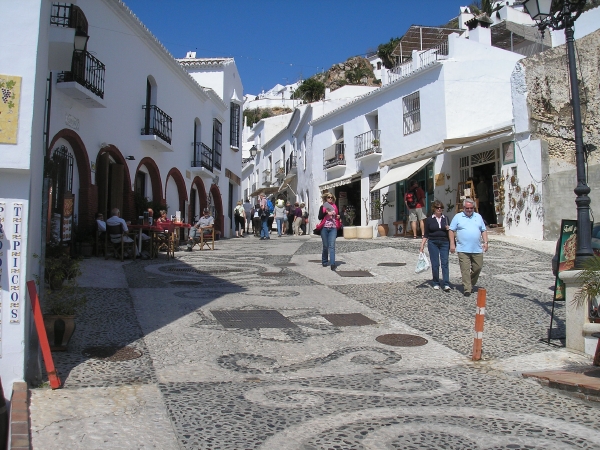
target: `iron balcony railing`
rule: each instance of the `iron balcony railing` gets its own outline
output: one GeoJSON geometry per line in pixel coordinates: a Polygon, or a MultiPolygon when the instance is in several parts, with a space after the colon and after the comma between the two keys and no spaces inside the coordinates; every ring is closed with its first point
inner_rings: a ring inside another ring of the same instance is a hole
{"type": "Polygon", "coordinates": [[[438,60],[447,59],[449,54],[447,41],[445,41],[432,48],[419,52],[417,59],[409,59],[398,65],[389,71],[388,84],[402,78],[406,77],[438,60]]]}
{"type": "Polygon", "coordinates": [[[340,165],[346,165],[345,154],[345,145],[342,141],[324,149],[323,154],[323,168],[326,169],[340,165]]]}
{"type": "Polygon", "coordinates": [[[77,28],[86,33],[88,33],[88,25],[86,17],[80,8],[76,5],[65,3],[53,3],[52,5],[50,17],[50,24],[55,26],[69,28],[77,28]]]}
{"type": "Polygon", "coordinates": [[[355,158],[359,158],[365,156],[375,153],[381,153],[380,140],[380,130],[375,129],[358,135],[354,137],[355,154],[355,158]]]}
{"type": "Polygon", "coordinates": [[[272,183],[272,177],[270,171],[266,171],[264,172],[263,173],[263,185],[271,185],[272,183]]]}
{"type": "Polygon", "coordinates": [[[102,62],[85,50],[80,52],[76,50],[73,53],[71,72],[60,72],[57,77],[57,82],[76,82],[95,94],[100,98],[104,98],[104,86],[105,66],[102,62]]]}
{"type": "Polygon", "coordinates": [[[143,110],[145,110],[145,124],[141,131],[141,134],[148,136],[154,135],[159,137],[171,145],[172,129],[172,118],[155,105],[143,105],[143,110]]]}
{"type": "Polygon", "coordinates": [[[295,172],[297,168],[296,156],[295,154],[291,154],[289,158],[287,159],[286,164],[286,175],[293,171],[295,172]]]}
{"type": "Polygon", "coordinates": [[[194,151],[194,159],[191,163],[191,167],[203,167],[212,172],[213,170],[213,153],[211,149],[203,143],[193,143],[194,151]]]}

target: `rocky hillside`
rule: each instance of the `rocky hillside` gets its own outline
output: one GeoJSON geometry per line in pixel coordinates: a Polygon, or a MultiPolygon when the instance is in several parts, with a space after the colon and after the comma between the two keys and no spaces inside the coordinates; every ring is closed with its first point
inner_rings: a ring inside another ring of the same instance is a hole
{"type": "Polygon", "coordinates": [[[324,73],[320,73],[313,76],[316,80],[325,84],[325,87],[334,90],[346,85],[379,86],[381,82],[375,78],[371,64],[365,58],[357,56],[350,58],[346,61],[334,65],[324,73]]]}

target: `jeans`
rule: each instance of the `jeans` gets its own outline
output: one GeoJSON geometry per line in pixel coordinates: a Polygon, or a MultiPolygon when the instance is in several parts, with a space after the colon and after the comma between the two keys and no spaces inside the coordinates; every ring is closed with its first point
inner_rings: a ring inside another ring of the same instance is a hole
{"type": "Polygon", "coordinates": [[[269,238],[268,225],[268,217],[263,217],[265,218],[261,218],[261,228],[260,237],[263,238],[269,238]]]}
{"type": "Polygon", "coordinates": [[[277,228],[278,236],[281,236],[282,234],[282,228],[284,220],[283,218],[276,218],[277,228]]]}
{"type": "Polygon", "coordinates": [[[335,266],[335,241],[337,237],[337,229],[334,227],[330,228],[322,228],[321,233],[321,237],[323,246],[322,255],[322,264],[328,264],[328,253],[329,255],[329,262],[331,266],[335,266]]]}
{"type": "Polygon", "coordinates": [[[433,280],[433,283],[439,285],[439,270],[440,262],[441,260],[443,282],[444,286],[449,286],[449,240],[433,240],[429,239],[427,242],[431,264],[433,280]]]}

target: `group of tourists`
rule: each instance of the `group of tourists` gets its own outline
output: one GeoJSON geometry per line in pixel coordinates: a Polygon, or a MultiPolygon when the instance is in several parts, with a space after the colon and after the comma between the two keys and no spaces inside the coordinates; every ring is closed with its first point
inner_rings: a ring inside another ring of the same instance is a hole
{"type": "Polygon", "coordinates": [[[278,238],[287,235],[292,235],[299,236],[307,234],[308,211],[304,202],[297,202],[293,205],[282,196],[276,199],[272,200],[266,197],[266,195],[261,193],[258,201],[253,207],[247,198],[244,204],[240,200],[234,211],[236,219],[236,238],[240,229],[243,237],[244,223],[246,232],[248,235],[251,225],[254,235],[262,240],[269,239],[274,222],[276,224],[278,238]]]}

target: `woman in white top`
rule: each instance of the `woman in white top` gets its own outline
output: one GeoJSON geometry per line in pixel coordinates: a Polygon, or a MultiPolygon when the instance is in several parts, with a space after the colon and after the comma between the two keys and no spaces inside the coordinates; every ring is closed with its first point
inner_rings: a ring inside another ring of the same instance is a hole
{"type": "Polygon", "coordinates": [[[242,237],[244,237],[244,233],[246,218],[245,210],[243,206],[243,201],[239,200],[234,210],[235,229],[236,233],[236,237],[240,237],[240,232],[242,237]]]}
{"type": "Polygon", "coordinates": [[[274,210],[274,216],[276,221],[278,237],[282,237],[282,228],[285,220],[287,220],[287,212],[283,201],[277,201],[274,210]]]}

